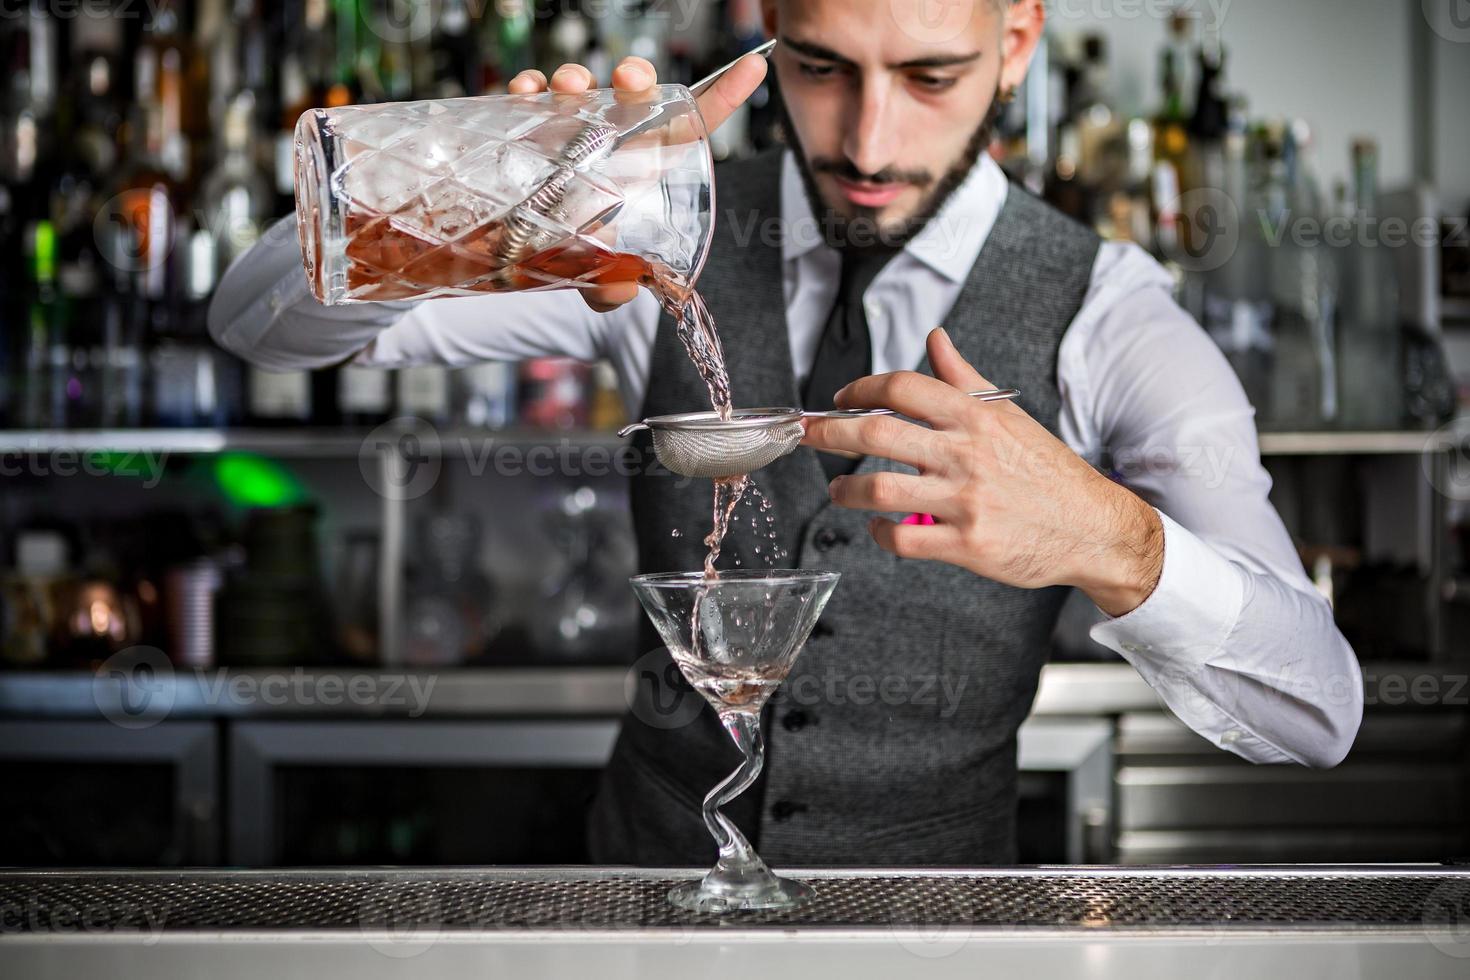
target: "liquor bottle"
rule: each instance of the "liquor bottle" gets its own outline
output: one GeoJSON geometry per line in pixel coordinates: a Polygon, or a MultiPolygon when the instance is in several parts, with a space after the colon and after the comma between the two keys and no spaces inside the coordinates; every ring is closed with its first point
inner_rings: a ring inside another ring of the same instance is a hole
{"type": "Polygon", "coordinates": [[[1343,427],[1358,430],[1395,430],[1403,424],[1402,334],[1399,316],[1396,268],[1392,250],[1384,245],[1379,235],[1377,200],[1378,170],[1378,146],[1372,139],[1357,139],[1352,146],[1353,177],[1352,240],[1341,250],[1344,275],[1339,342],[1343,427]]]}
{"type": "Polygon", "coordinates": [[[1123,120],[1109,103],[1108,96],[1111,90],[1108,67],[1108,52],[1105,38],[1100,35],[1087,35],[1083,41],[1083,68],[1080,85],[1074,95],[1073,121],[1077,131],[1078,147],[1078,177],[1097,199],[1121,185],[1126,172],[1126,159],[1123,120]]]}
{"type": "Polygon", "coordinates": [[[216,273],[221,275],[228,265],[258,240],[269,214],[271,190],[265,177],[259,170],[252,155],[255,100],[250,90],[243,90],[231,100],[223,116],[218,162],[205,178],[201,186],[198,210],[207,229],[213,237],[213,248],[217,261],[216,273]]]}
{"type": "Polygon", "coordinates": [[[392,416],[394,384],[393,372],[382,369],[347,365],[339,369],[336,389],[338,405],[337,417],[340,424],[347,427],[370,428],[386,422],[392,416]]]}
{"type": "Polygon", "coordinates": [[[1166,161],[1179,173],[1186,172],[1189,149],[1189,129],[1190,117],[1185,106],[1183,70],[1187,54],[1177,43],[1170,43],[1161,51],[1160,84],[1163,98],[1161,106],[1154,118],[1154,146],[1157,160],[1166,161]]]}
{"type": "Polygon", "coordinates": [[[436,425],[446,423],[450,414],[450,395],[448,369],[441,365],[416,365],[398,369],[396,373],[396,396],[397,412],[401,415],[419,418],[436,425]]]}
{"type": "Polygon", "coordinates": [[[354,104],[360,99],[362,88],[360,81],[359,48],[360,36],[367,33],[358,12],[358,0],[333,0],[333,19],[335,42],[333,53],[333,77],[326,94],[324,104],[330,108],[354,104]]]}
{"type": "Polygon", "coordinates": [[[1307,156],[1309,136],[1304,124],[1270,126],[1273,155],[1269,175],[1272,211],[1264,218],[1266,232],[1274,243],[1269,271],[1273,317],[1272,332],[1273,343],[1269,397],[1259,417],[1262,429],[1309,431],[1335,425],[1340,412],[1336,340],[1339,273],[1330,249],[1298,234],[1308,223],[1319,226],[1322,217],[1307,156]]]}
{"type": "Polygon", "coordinates": [[[128,146],[111,201],[113,209],[106,220],[118,230],[122,251],[115,256],[133,275],[132,286],[150,303],[164,303],[168,293],[168,257],[172,250],[176,231],[175,223],[181,192],[172,174],[166,148],[174,135],[166,130],[166,115],[160,103],[143,100],[134,105],[128,128],[128,146]]]}
{"type": "Polygon", "coordinates": [[[494,33],[489,46],[495,53],[494,61],[500,85],[504,85],[521,71],[534,67],[532,40],[534,14],[529,0],[494,0],[494,17],[486,17],[487,26],[493,27],[494,33]]]}
{"type": "Polygon", "coordinates": [[[193,169],[191,138],[201,138],[208,124],[198,100],[207,98],[207,89],[197,92],[189,75],[193,63],[193,47],[186,36],[173,0],[160,0],[146,24],[143,39],[135,58],[135,98],[157,107],[162,144],[158,149],[159,160],[165,173],[179,186],[188,185],[193,169]]]}
{"type": "MultiPolygon", "coordinates": [[[[1261,220],[1242,221],[1238,243],[1222,264],[1190,276],[1185,305],[1221,348],[1241,381],[1250,402],[1259,410],[1268,404],[1270,374],[1271,326],[1274,316],[1269,287],[1272,250],[1261,231],[1261,220]]],[[[1269,172],[1271,152],[1267,133],[1258,133],[1248,142],[1243,136],[1222,146],[1223,188],[1240,188],[1242,213],[1271,215],[1274,206],[1269,172]]],[[[1181,222],[1187,233],[1181,236],[1181,253],[1192,258],[1209,254],[1201,238],[1220,233],[1219,216],[1181,215],[1181,222]]]]}
{"type": "MultiPolygon", "coordinates": [[[[26,395],[22,425],[28,428],[65,428],[81,421],[78,409],[84,400],[79,372],[85,369],[85,354],[80,362],[75,361],[71,333],[73,319],[72,296],[62,288],[58,276],[58,248],[55,228],[48,220],[33,223],[27,234],[32,274],[29,309],[26,395]]],[[[85,291],[85,284],[73,279],[65,285],[80,291],[85,291]]]]}
{"type": "Polygon", "coordinates": [[[483,76],[478,46],[475,39],[471,14],[466,0],[445,0],[437,21],[432,43],[435,98],[451,98],[478,94],[483,76]]]}
{"type": "Polygon", "coordinates": [[[327,93],[326,75],[332,69],[327,0],[301,0],[298,19],[287,21],[286,47],[281,61],[280,110],[275,138],[274,171],[278,203],[274,211],[287,214],[294,207],[294,137],[296,124],[301,115],[308,110],[325,104],[327,93]]]}

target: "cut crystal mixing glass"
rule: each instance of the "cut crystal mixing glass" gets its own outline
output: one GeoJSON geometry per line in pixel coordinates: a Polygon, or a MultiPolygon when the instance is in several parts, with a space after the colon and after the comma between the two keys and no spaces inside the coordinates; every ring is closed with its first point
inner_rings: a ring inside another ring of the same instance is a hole
{"type": "Polygon", "coordinates": [[[298,122],[295,139],[298,230],[309,287],[322,304],[432,298],[504,291],[586,286],[617,281],[666,282],[686,291],[696,279],[707,253],[712,222],[712,163],[705,126],[690,88],[663,84],[638,95],[602,89],[576,94],[506,95],[309,110],[298,122]]]}
{"type": "Polygon", "coordinates": [[[764,760],[760,710],[787,674],[836,586],[839,573],[808,570],[734,570],[708,580],[701,573],[642,575],[631,579],[634,590],[686,680],[705,697],[745,758],[740,767],[705,797],[703,817],[718,846],[718,863],[701,879],[674,888],[668,900],[677,907],[702,912],[791,908],[811,898],[811,886],[773,875],[736,826],[718,809],[750,787],[760,775],[764,760]]]}

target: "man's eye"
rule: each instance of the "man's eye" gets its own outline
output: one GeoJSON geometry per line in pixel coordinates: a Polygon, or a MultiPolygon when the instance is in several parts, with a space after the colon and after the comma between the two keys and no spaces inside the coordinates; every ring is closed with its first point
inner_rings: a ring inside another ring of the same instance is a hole
{"type": "Polygon", "coordinates": [[[910,78],[920,88],[930,92],[938,92],[946,90],[952,87],[956,82],[955,78],[926,75],[915,75],[910,78]]]}
{"type": "Polygon", "coordinates": [[[834,76],[836,71],[835,67],[830,65],[820,65],[808,63],[800,63],[799,67],[802,74],[808,78],[817,79],[826,79],[834,76]]]}

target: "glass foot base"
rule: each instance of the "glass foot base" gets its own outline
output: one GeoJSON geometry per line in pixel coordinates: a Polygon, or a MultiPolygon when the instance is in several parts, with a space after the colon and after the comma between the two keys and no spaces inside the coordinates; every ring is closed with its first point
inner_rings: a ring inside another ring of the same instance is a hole
{"type": "Polygon", "coordinates": [[[815,893],[811,886],[796,880],[780,878],[763,868],[762,873],[754,875],[722,875],[718,870],[712,871],[703,878],[680,885],[669,892],[668,901],[674,906],[685,910],[716,914],[734,911],[786,909],[795,908],[808,902],[815,893]]]}

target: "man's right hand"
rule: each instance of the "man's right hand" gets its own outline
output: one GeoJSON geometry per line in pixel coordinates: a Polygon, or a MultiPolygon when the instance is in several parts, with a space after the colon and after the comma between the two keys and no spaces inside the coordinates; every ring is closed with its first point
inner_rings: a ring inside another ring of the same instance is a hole
{"type": "MultiPolygon", "coordinates": [[[[759,87],[765,76],[767,68],[764,57],[752,54],[743,58],[725,73],[698,98],[699,109],[709,132],[716,129],[759,87]]],[[[596,80],[585,66],[570,63],[561,66],[548,80],[544,74],[534,69],[521,72],[510,81],[508,89],[511,94],[532,94],[547,90],[560,93],[577,94],[594,87],[596,80]]],[[[631,56],[622,60],[612,74],[612,89],[638,94],[657,85],[656,69],[647,59],[631,56]]],[[[597,312],[609,312],[636,298],[639,285],[635,282],[604,285],[579,291],[589,306],[597,312]]]]}

